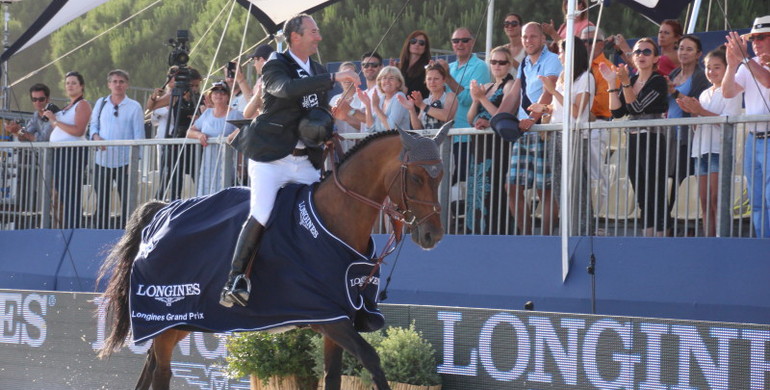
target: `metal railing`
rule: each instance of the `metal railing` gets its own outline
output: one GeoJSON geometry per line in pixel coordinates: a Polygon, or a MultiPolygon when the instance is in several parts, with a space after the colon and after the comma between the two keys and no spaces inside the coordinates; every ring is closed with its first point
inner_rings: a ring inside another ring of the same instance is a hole
{"type": "MultiPolygon", "coordinates": [[[[444,225],[448,234],[558,235],[561,224],[569,225],[569,235],[643,236],[648,235],[691,236],[752,237],[768,233],[754,230],[751,213],[768,214],[765,206],[753,211],[750,204],[767,205],[767,199],[750,201],[749,183],[743,173],[743,153],[756,149],[756,141],[745,146],[747,129],[755,122],[770,122],[770,117],[737,116],[659,120],[593,122],[574,132],[569,164],[561,161],[561,124],[537,125],[515,145],[505,142],[488,130],[453,129],[442,150],[446,174],[439,191],[444,225]],[[679,145],[673,142],[675,125],[717,125],[723,130],[718,171],[710,185],[690,167],[691,130],[679,145]],[[661,128],[669,142],[643,144],[637,128],[661,128]],[[561,212],[561,171],[567,169],[569,181],[565,186],[570,215],[561,212]]],[[[64,143],[0,143],[0,229],[69,228],[121,228],[136,206],[151,199],[172,200],[207,194],[231,185],[248,185],[245,160],[220,140],[210,140],[206,149],[193,139],[151,139],[124,141],[88,141],[64,143]],[[102,147],[122,148],[126,168],[104,168],[115,165],[96,155],[102,147]]],[[[369,134],[345,134],[348,146],[369,134]]],[[[375,232],[387,232],[387,223],[379,223],[375,232]]]]}

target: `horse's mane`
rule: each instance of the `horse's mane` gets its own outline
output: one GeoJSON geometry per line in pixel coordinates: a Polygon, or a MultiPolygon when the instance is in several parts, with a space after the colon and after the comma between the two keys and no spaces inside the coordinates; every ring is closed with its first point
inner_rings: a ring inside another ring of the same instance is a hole
{"type": "MultiPolygon", "coordinates": [[[[399,134],[398,130],[388,130],[374,133],[364,138],[350,148],[336,165],[336,168],[338,168],[359,151],[365,147],[370,143],[375,140],[382,138],[399,134]]],[[[324,180],[331,175],[325,173],[324,180]]]]}

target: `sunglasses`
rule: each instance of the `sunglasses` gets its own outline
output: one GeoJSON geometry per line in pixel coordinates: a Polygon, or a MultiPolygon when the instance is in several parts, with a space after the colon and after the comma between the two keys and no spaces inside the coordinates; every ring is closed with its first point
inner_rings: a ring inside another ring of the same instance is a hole
{"type": "Polygon", "coordinates": [[[471,41],[473,39],[471,38],[452,38],[451,41],[453,44],[457,44],[461,42],[463,43],[467,43],[471,41]]]}
{"type": "Polygon", "coordinates": [[[521,24],[517,21],[504,21],[503,24],[504,28],[515,27],[519,26],[521,24]]]}
{"type": "Polygon", "coordinates": [[[495,65],[500,65],[504,66],[509,64],[510,62],[507,60],[493,60],[495,59],[491,60],[490,59],[489,63],[494,66],[495,65]]]}
{"type": "Polygon", "coordinates": [[[43,102],[47,100],[49,98],[45,97],[31,97],[31,101],[34,102],[43,102]]]}
{"type": "Polygon", "coordinates": [[[381,64],[379,63],[369,62],[365,62],[361,64],[362,68],[367,68],[365,69],[372,68],[376,68],[380,66],[381,64]]]}
{"type": "Polygon", "coordinates": [[[420,46],[424,46],[426,45],[426,41],[422,39],[413,38],[409,40],[410,45],[411,44],[419,44],[420,46]]]}
{"type": "Polygon", "coordinates": [[[767,38],[770,37],[770,35],[755,35],[748,37],[748,39],[749,42],[758,41],[762,41],[767,38]]]}
{"type": "Polygon", "coordinates": [[[652,49],[648,49],[650,48],[646,49],[642,49],[644,50],[638,49],[634,51],[633,50],[633,54],[637,56],[642,55],[647,56],[651,56],[653,53],[652,49]]]}
{"type": "Polygon", "coordinates": [[[115,117],[118,117],[119,106],[118,105],[114,105],[114,113],[113,113],[115,117]]]}

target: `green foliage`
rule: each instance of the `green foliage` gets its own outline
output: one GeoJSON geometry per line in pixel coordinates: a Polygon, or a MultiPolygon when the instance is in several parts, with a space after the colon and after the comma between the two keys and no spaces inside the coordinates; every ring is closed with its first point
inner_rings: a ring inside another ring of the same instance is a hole
{"type": "Polygon", "coordinates": [[[429,386],[441,384],[441,378],[436,369],[437,365],[433,346],[416,329],[413,322],[409,328],[394,327],[387,330],[387,335],[376,349],[380,357],[382,365],[388,380],[403,383],[421,386],[429,386]]]}
{"type": "MultiPolygon", "coordinates": [[[[342,375],[363,377],[367,377],[371,378],[358,360],[346,351],[343,352],[342,375]]],[[[324,358],[323,351],[324,345],[323,338],[319,336],[312,339],[312,355],[314,363],[313,371],[316,376],[323,377],[324,373],[324,358]]],[[[382,331],[375,331],[377,332],[361,333],[362,337],[371,345],[376,349],[382,342],[385,335],[382,331]]]]}
{"type": "Polygon", "coordinates": [[[277,334],[264,332],[243,332],[228,337],[226,345],[228,353],[226,370],[229,377],[236,378],[253,375],[267,383],[268,379],[273,376],[284,377],[294,375],[300,378],[315,378],[312,371],[313,363],[311,351],[312,346],[311,341],[315,333],[308,329],[300,329],[277,334]]]}

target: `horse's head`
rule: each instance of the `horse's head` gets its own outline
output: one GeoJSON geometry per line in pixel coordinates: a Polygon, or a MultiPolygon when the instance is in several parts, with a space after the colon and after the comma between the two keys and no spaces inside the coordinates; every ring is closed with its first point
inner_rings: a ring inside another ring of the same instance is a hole
{"type": "Polygon", "coordinates": [[[443,228],[440,218],[440,205],[438,201],[438,188],[443,175],[443,168],[439,148],[452,124],[452,120],[443,126],[434,138],[424,137],[398,129],[401,137],[403,147],[400,158],[401,166],[399,177],[400,186],[390,189],[390,198],[402,211],[414,242],[426,249],[432,248],[443,238],[443,228]]]}

